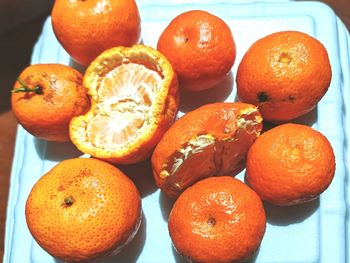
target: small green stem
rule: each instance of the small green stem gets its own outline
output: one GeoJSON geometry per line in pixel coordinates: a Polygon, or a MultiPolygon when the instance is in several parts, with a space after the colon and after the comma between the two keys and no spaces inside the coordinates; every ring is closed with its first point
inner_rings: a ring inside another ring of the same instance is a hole
{"type": "Polygon", "coordinates": [[[21,86],[20,88],[14,89],[11,91],[12,93],[27,92],[35,92],[37,94],[41,94],[43,93],[42,88],[41,86],[36,86],[33,88],[29,88],[26,84],[21,78],[17,78],[18,82],[22,85],[21,86]]]}

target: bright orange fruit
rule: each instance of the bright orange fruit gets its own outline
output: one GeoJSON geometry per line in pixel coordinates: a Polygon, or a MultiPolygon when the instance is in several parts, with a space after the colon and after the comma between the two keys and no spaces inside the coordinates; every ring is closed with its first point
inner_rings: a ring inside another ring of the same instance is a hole
{"type": "Polygon", "coordinates": [[[87,114],[74,118],[70,125],[70,134],[72,142],[83,152],[114,163],[127,164],[139,162],[147,158],[164,133],[174,121],[178,107],[178,87],[177,80],[171,65],[161,53],[149,47],[141,45],[136,45],[130,48],[122,47],[113,48],[104,52],[92,62],[86,71],[83,82],[91,98],[92,105],[91,109],[87,114]]]}
{"type": "Polygon", "coordinates": [[[221,103],[208,104],[188,113],[176,121],[164,135],[158,144],[154,151],[151,159],[154,178],[158,187],[168,195],[172,197],[176,197],[186,188],[197,181],[206,177],[225,174],[236,174],[244,167],[246,155],[249,148],[260,133],[262,128],[262,119],[260,113],[254,105],[242,103],[221,103]]]}
{"type": "Polygon", "coordinates": [[[28,132],[37,137],[45,140],[62,142],[69,141],[69,123],[72,117],[86,113],[90,107],[90,102],[86,90],[82,84],[82,74],[71,67],[59,64],[36,64],[29,66],[23,70],[14,85],[11,99],[13,112],[19,122],[28,132]]]}
{"type": "Polygon", "coordinates": [[[75,61],[86,66],[96,57],[105,50],[117,46],[131,46],[137,43],[140,38],[140,18],[137,6],[134,0],[99,0],[79,1],[56,0],[51,13],[52,23],[53,30],[58,40],[75,61]]]}
{"type": "Polygon", "coordinates": [[[262,203],[258,195],[241,181],[227,176],[221,176],[204,179],[195,184],[184,191],[176,201],[170,213],[168,224],[170,236],[177,251],[183,256],[193,262],[211,263],[212,262],[240,262],[246,259],[254,253],[258,248],[261,242],[265,232],[266,222],[266,217],[262,203]]]}
{"type": "Polygon", "coordinates": [[[27,200],[25,212],[28,227],[31,233],[40,246],[53,256],[66,262],[89,261],[108,255],[116,253],[134,237],[140,225],[141,219],[141,202],[138,190],[130,179],[115,167],[105,162],[95,159],[76,158],[63,161],[54,167],[35,184],[27,200]]]}
{"type": "Polygon", "coordinates": [[[287,121],[298,117],[311,111],[325,94],[330,84],[332,72],[327,52],[324,46],[316,39],[304,33],[295,31],[284,31],[271,34],[255,42],[248,50],[244,56],[238,68],[237,75],[237,95],[241,101],[253,104],[258,106],[264,120],[274,121],[287,121]]]}
{"type": "Polygon", "coordinates": [[[181,14],[172,20],[162,33],[158,41],[157,49],[163,53],[170,61],[178,75],[181,86],[192,91],[199,91],[211,88],[222,81],[229,72],[234,63],[236,54],[235,43],[230,28],[223,20],[216,16],[205,11],[199,10],[193,10],[181,14]]]}
{"type": "Polygon", "coordinates": [[[262,199],[276,205],[286,206],[303,203],[312,200],[320,195],[323,191],[327,189],[333,179],[335,171],[335,157],[331,145],[325,136],[319,132],[305,125],[295,124],[290,123],[278,126],[262,134],[250,148],[247,158],[246,177],[248,184],[260,195],[262,199]]]}

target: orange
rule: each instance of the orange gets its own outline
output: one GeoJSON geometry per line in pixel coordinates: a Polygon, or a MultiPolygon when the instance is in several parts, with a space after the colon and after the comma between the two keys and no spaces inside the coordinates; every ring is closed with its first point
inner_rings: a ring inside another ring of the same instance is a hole
{"type": "Polygon", "coordinates": [[[141,219],[141,202],[138,190],[130,179],[115,167],[105,162],[95,159],[76,158],[63,161],[57,165],[37,181],[30,193],[26,203],[25,212],[28,227],[31,233],[40,246],[53,256],[65,262],[92,261],[97,258],[116,253],[134,237],[140,225],[141,219]]]}
{"type": "Polygon", "coordinates": [[[263,200],[276,205],[285,206],[299,204],[312,200],[319,196],[330,184],[334,176],[335,170],[335,157],[331,146],[326,137],[319,132],[305,125],[295,124],[290,123],[278,126],[264,133],[257,139],[248,152],[246,172],[246,179],[249,184],[260,196],[263,200]]]}
{"type": "Polygon", "coordinates": [[[58,40],[64,48],[71,56],[74,60],[83,65],[86,66],[96,57],[105,50],[117,46],[130,46],[137,43],[140,37],[140,18],[137,6],[134,0],[94,0],[84,1],[80,0],[74,1],[60,0],[56,0],[51,13],[53,30],[58,40]]]}
{"type": "Polygon", "coordinates": [[[254,105],[242,103],[226,103],[220,102],[218,103],[208,104],[188,113],[175,122],[162,138],[155,149],[151,158],[153,174],[157,185],[163,191],[170,197],[176,197],[186,188],[197,181],[206,177],[217,175],[228,174],[236,175],[244,166],[247,152],[254,141],[260,134],[262,127],[262,119],[260,113],[254,105]]]}
{"type": "Polygon", "coordinates": [[[309,112],[314,108],[327,91],[331,80],[331,68],[327,52],[324,46],[316,39],[304,33],[295,31],[285,31],[271,34],[255,42],[247,51],[238,67],[237,76],[237,94],[240,100],[244,102],[251,103],[258,106],[264,119],[273,122],[286,121],[296,118],[309,112]]]}
{"type": "Polygon", "coordinates": [[[64,65],[58,64],[36,64],[31,65],[24,69],[15,83],[12,92],[12,111],[21,125],[31,134],[39,138],[50,141],[69,141],[69,123],[72,117],[82,114],[88,111],[90,104],[85,88],[82,85],[82,74],[74,69],[64,65]]]}
{"type": "Polygon", "coordinates": [[[118,47],[106,51],[93,61],[86,71],[83,82],[91,98],[92,104],[91,110],[87,114],[74,118],[70,125],[70,134],[72,142],[83,152],[114,163],[127,164],[139,162],[147,158],[164,133],[174,121],[178,107],[178,87],[177,80],[171,65],[163,55],[150,47],[140,45],[136,45],[130,48],[118,47]]]}
{"type": "Polygon", "coordinates": [[[229,72],[234,63],[236,54],[235,43],[230,28],[223,20],[216,16],[205,11],[199,10],[193,10],[181,14],[174,18],[162,33],[158,41],[157,49],[163,53],[170,61],[178,75],[181,86],[192,91],[199,91],[211,88],[222,81],[229,72]]]}
{"type": "Polygon", "coordinates": [[[192,262],[210,263],[215,262],[240,262],[246,259],[254,253],[258,248],[261,242],[265,232],[266,222],[266,217],[262,203],[258,195],[241,181],[228,176],[219,176],[205,179],[188,188],[176,201],[170,213],[168,224],[170,236],[177,251],[184,257],[192,262]]]}

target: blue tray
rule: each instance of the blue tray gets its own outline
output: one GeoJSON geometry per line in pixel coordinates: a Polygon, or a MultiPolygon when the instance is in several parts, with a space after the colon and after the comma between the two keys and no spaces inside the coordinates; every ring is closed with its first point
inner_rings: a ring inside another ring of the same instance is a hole
{"type": "MultiPolygon", "coordinates": [[[[182,12],[192,9],[202,9],[218,15],[228,23],[232,30],[237,44],[237,59],[231,75],[224,81],[227,88],[221,95],[211,91],[204,92],[201,96],[201,103],[217,101],[234,101],[236,93],[234,79],[237,67],[245,51],[256,40],[270,33],[282,30],[297,30],[305,32],[319,39],[327,48],[332,66],[333,76],[329,90],[313,112],[296,121],[314,127],[328,137],[335,151],[337,165],[335,177],[329,189],[313,202],[297,207],[281,208],[265,205],[268,222],[265,236],[259,249],[249,262],[304,262],[340,263],[348,262],[348,219],[347,214],[350,197],[348,189],[348,164],[350,160],[350,154],[348,150],[348,131],[350,131],[349,103],[350,97],[350,74],[349,38],[347,30],[328,6],[315,2],[293,2],[283,1],[258,2],[242,4],[230,3],[211,4],[212,0],[202,3],[178,4],[174,1],[159,5],[152,1],[138,1],[142,20],[142,36],[145,44],[155,47],[159,35],[172,18],[182,12]]],[[[27,197],[33,185],[43,174],[60,161],[68,158],[82,156],[71,143],[49,143],[36,139],[26,132],[22,127],[18,126],[7,214],[4,263],[37,263],[42,262],[49,263],[57,261],[40,248],[30,235],[25,222],[24,208],[27,197]]],[[[167,228],[167,217],[173,202],[168,199],[155,187],[148,162],[122,168],[134,181],[141,192],[144,219],[139,232],[134,240],[118,255],[104,262],[183,262],[172,247],[167,228]]],[[[45,24],[41,35],[33,50],[32,64],[54,62],[76,66],[56,40],[51,28],[49,17],[45,24]]],[[[182,102],[180,114],[197,107],[201,104],[189,98],[185,98],[182,102]]],[[[242,180],[243,172],[238,177],[242,180]]]]}

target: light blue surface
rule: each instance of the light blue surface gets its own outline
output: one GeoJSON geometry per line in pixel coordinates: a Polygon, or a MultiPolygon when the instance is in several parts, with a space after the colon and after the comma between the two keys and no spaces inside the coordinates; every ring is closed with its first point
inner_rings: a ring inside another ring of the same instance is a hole
{"type": "MultiPolygon", "coordinates": [[[[338,263],[349,262],[347,254],[349,244],[346,240],[348,225],[346,213],[349,209],[350,196],[348,189],[348,164],[350,160],[348,131],[350,131],[349,101],[350,97],[350,73],[349,40],[348,33],[342,23],[326,5],[314,2],[295,2],[265,3],[261,2],[241,4],[233,3],[209,4],[213,1],[205,1],[200,4],[177,4],[173,1],[158,5],[150,1],[138,1],[142,20],[142,37],[145,44],[155,47],[159,35],[174,16],[186,10],[195,9],[204,9],[219,16],[229,24],[235,38],[237,47],[237,58],[230,77],[223,83],[229,87],[224,95],[209,91],[199,95],[204,102],[219,100],[233,101],[235,97],[235,87],[230,88],[235,82],[232,77],[236,75],[236,69],[245,51],[257,39],[270,33],[282,30],[299,30],[314,36],[324,44],[330,56],[333,76],[331,85],[327,93],[313,112],[296,121],[308,124],[319,130],[328,137],[335,151],[337,165],[335,178],[327,191],[318,199],[306,205],[288,208],[277,208],[265,204],[268,221],[266,232],[260,249],[249,262],[309,262],[338,263]]],[[[82,155],[71,144],[48,143],[34,138],[19,126],[17,135],[7,215],[4,263],[48,263],[56,261],[39,247],[30,235],[25,222],[24,205],[31,188],[38,178],[61,160],[82,155]]],[[[172,203],[155,188],[147,162],[143,164],[126,168],[126,172],[135,182],[141,192],[144,220],[140,230],[134,241],[123,250],[121,254],[105,262],[183,262],[172,249],[167,229],[167,216],[172,203]]],[[[48,18],[41,36],[33,49],[32,64],[54,62],[74,65],[67,54],[56,41],[48,18]]],[[[197,101],[185,97],[181,107],[181,114],[200,105],[197,101]]],[[[243,172],[238,177],[242,179],[243,172]]]]}

